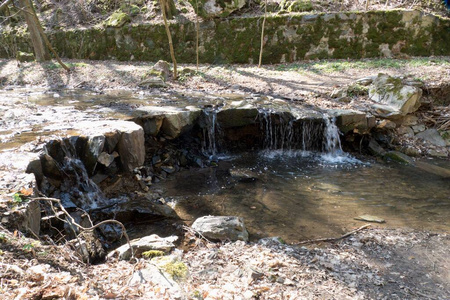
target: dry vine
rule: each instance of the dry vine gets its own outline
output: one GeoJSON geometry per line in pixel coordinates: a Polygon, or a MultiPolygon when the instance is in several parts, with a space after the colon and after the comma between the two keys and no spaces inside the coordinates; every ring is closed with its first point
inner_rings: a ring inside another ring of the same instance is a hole
{"type": "MultiPolygon", "coordinates": [[[[76,227],[81,231],[92,231],[102,225],[109,223],[117,224],[122,227],[122,232],[125,237],[130,248],[132,260],[135,258],[133,248],[130,242],[125,226],[120,222],[116,220],[105,220],[98,223],[90,227],[84,227],[78,224],[62,205],[60,199],[44,197],[38,197],[30,199],[36,201],[47,201],[51,203],[58,203],[62,212],[65,214],[69,221],[59,218],[55,212],[55,217],[60,220],[69,224],[72,229],[72,225],[76,227]]],[[[77,239],[79,235],[76,235],[77,239]]],[[[80,245],[81,245],[80,241],[78,239],[80,245]]],[[[54,211],[52,205],[52,210],[54,211]]]]}

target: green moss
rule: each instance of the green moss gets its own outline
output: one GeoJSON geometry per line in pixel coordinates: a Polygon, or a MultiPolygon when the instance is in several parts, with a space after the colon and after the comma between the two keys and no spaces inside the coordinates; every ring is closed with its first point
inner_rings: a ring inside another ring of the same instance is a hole
{"type": "Polygon", "coordinates": [[[108,27],[116,27],[116,28],[124,26],[127,23],[131,21],[131,20],[130,16],[126,13],[120,11],[116,11],[105,21],[105,25],[108,27]]]}
{"type": "Polygon", "coordinates": [[[313,6],[310,0],[282,0],[280,4],[280,11],[295,12],[302,12],[311,11],[313,10],[313,6]]]}
{"type": "Polygon", "coordinates": [[[160,268],[165,272],[170,275],[173,279],[178,280],[180,280],[185,279],[188,273],[188,269],[186,265],[181,261],[172,257],[161,257],[154,261],[158,266],[160,268]]]}
{"type": "Polygon", "coordinates": [[[166,254],[162,251],[158,250],[150,250],[142,253],[142,256],[145,258],[150,259],[156,257],[164,256],[166,254]]]}

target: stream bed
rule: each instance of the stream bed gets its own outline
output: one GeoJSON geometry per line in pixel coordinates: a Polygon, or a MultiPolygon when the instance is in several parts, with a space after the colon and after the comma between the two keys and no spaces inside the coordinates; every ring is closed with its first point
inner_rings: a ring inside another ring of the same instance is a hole
{"type": "MultiPolygon", "coordinates": [[[[386,223],[372,225],[390,228],[403,228],[444,232],[450,232],[450,186],[448,180],[422,171],[415,167],[375,161],[366,157],[357,159],[345,154],[330,156],[298,151],[263,151],[259,153],[249,153],[225,158],[217,167],[193,171],[183,171],[169,178],[163,185],[166,191],[166,198],[174,207],[180,217],[189,223],[204,215],[235,215],[243,218],[253,240],[269,236],[278,236],[287,242],[293,243],[312,238],[327,237],[335,237],[367,223],[353,219],[362,215],[370,215],[384,219],[386,223]]],[[[449,162],[432,160],[428,163],[447,164],[449,162]]]]}

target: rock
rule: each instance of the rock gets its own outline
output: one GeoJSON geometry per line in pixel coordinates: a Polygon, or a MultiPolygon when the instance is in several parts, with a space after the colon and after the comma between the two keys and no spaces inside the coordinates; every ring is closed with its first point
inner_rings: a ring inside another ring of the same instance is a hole
{"type": "Polygon", "coordinates": [[[369,151],[374,155],[383,157],[386,152],[384,148],[380,146],[378,142],[374,139],[372,139],[369,142],[368,147],[369,151]]]}
{"type": "Polygon", "coordinates": [[[161,131],[166,135],[171,138],[176,138],[193,126],[195,122],[200,115],[201,109],[194,107],[186,107],[186,109],[181,111],[173,111],[165,113],[165,118],[162,125],[161,131]]]}
{"type": "Polygon", "coordinates": [[[252,182],[258,180],[258,174],[248,169],[244,168],[234,168],[229,170],[231,177],[241,182],[252,182]]]}
{"type": "Polygon", "coordinates": [[[389,130],[394,129],[397,127],[396,123],[390,120],[384,119],[382,120],[375,126],[379,129],[385,129],[389,130]]]}
{"type": "Polygon", "coordinates": [[[445,158],[448,157],[449,152],[445,149],[443,148],[441,149],[429,149],[428,151],[428,155],[435,157],[445,158]]]}
{"type": "Polygon", "coordinates": [[[359,131],[363,132],[369,129],[368,122],[368,118],[366,113],[354,110],[344,110],[339,109],[335,110],[330,110],[326,112],[336,118],[336,124],[342,133],[346,133],[355,129],[359,131]]]}
{"type": "Polygon", "coordinates": [[[152,70],[159,72],[163,80],[166,81],[171,73],[170,72],[170,67],[169,63],[163,60],[159,60],[153,67],[152,70]]]}
{"type": "MultiPolygon", "coordinates": [[[[135,272],[134,271],[128,285],[131,287],[139,287],[145,284],[149,284],[152,286],[156,286],[163,289],[168,291],[171,296],[171,299],[183,299],[181,295],[183,295],[182,290],[178,283],[169,276],[161,272],[160,268],[153,264],[144,264],[146,265],[135,272]],[[178,298],[174,296],[179,295],[181,296],[178,298]]],[[[155,298],[155,292],[151,289],[146,296],[146,294],[140,295],[146,299],[150,299],[155,298]]]]}
{"type": "Polygon", "coordinates": [[[226,1],[210,0],[200,0],[198,4],[195,1],[191,0],[189,1],[193,7],[198,7],[199,8],[197,13],[201,16],[206,18],[221,17],[225,17],[229,15],[233,12],[242,8],[246,4],[245,0],[226,1]]]}
{"type": "Polygon", "coordinates": [[[27,269],[26,274],[27,275],[29,280],[36,282],[43,282],[50,268],[50,265],[46,264],[40,264],[38,265],[32,266],[27,269]]]}
{"type": "Polygon", "coordinates": [[[445,178],[450,178],[450,169],[445,168],[434,165],[424,162],[418,161],[417,163],[416,161],[416,166],[422,170],[436,175],[445,178]]]}
{"type": "Polygon", "coordinates": [[[218,240],[223,241],[228,240],[235,241],[237,240],[248,241],[248,233],[246,229],[242,219],[238,217],[232,216],[205,216],[200,218],[199,218],[193,223],[192,228],[200,234],[211,240],[218,240]]]}
{"type": "MultiPolygon", "coordinates": [[[[103,121],[86,121],[78,123],[73,130],[79,132],[80,136],[86,136],[92,141],[88,147],[89,150],[92,156],[96,157],[96,162],[101,152],[107,149],[102,149],[101,145],[108,145],[109,154],[116,150],[120,158],[121,166],[124,171],[131,172],[134,168],[142,166],[145,158],[144,133],[143,128],[134,122],[117,120],[107,120],[103,121]],[[114,148],[112,147],[116,144],[114,148]]],[[[88,163],[83,160],[83,163],[88,163]]]]}
{"type": "Polygon", "coordinates": [[[402,125],[405,126],[410,126],[417,125],[418,123],[418,117],[417,117],[414,115],[406,115],[403,119],[402,121],[402,125]]]}
{"type": "Polygon", "coordinates": [[[155,75],[151,75],[147,78],[138,83],[138,86],[141,87],[148,88],[152,88],[167,87],[167,85],[164,81],[163,78],[161,78],[159,74],[155,75]]]}
{"type": "Polygon", "coordinates": [[[245,104],[245,102],[235,101],[231,103],[230,107],[220,110],[217,114],[217,120],[220,127],[223,128],[240,127],[256,123],[256,119],[259,113],[258,109],[249,104],[245,104]]]}
{"type": "Polygon", "coordinates": [[[285,244],[285,243],[281,237],[266,237],[268,238],[263,238],[258,241],[257,243],[260,245],[267,247],[271,247],[279,245],[281,245],[285,244]]]}
{"type": "Polygon", "coordinates": [[[368,86],[373,83],[375,76],[369,76],[371,77],[367,77],[361,78],[357,80],[356,81],[357,84],[364,86],[368,86]]]}
{"type": "Polygon", "coordinates": [[[410,165],[412,165],[414,164],[414,160],[408,156],[400,152],[396,151],[388,151],[384,156],[386,159],[398,162],[403,163],[410,165]]]}
{"type": "Polygon", "coordinates": [[[125,171],[132,172],[134,168],[142,166],[144,162],[145,158],[145,140],[143,128],[137,125],[126,129],[128,130],[123,130],[117,146],[118,151],[122,167],[125,171]]]}
{"type": "Polygon", "coordinates": [[[417,149],[411,146],[406,146],[402,151],[403,153],[409,156],[416,157],[421,155],[421,154],[420,150],[417,149]]]}
{"type": "Polygon", "coordinates": [[[85,147],[85,151],[83,151],[84,155],[80,157],[83,162],[88,173],[88,174],[92,175],[94,171],[97,164],[99,155],[103,151],[106,137],[102,134],[100,134],[96,136],[89,136],[85,147]]]}
{"type": "MultiPolygon", "coordinates": [[[[178,236],[171,236],[166,238],[162,238],[155,234],[130,241],[132,247],[135,253],[135,256],[139,257],[143,252],[151,250],[159,250],[167,253],[172,250],[175,246],[174,242],[178,241],[178,236]]],[[[117,255],[120,260],[127,260],[131,258],[131,249],[127,243],[113,251],[108,254],[108,258],[117,255]]]]}
{"type": "Polygon", "coordinates": [[[33,233],[35,236],[39,236],[40,231],[41,215],[41,209],[40,205],[38,201],[30,201],[30,202],[26,204],[25,217],[23,221],[22,227],[33,233]]]}
{"type": "Polygon", "coordinates": [[[16,59],[20,62],[27,62],[34,61],[35,59],[34,55],[35,54],[26,52],[18,51],[17,51],[16,55],[16,59]]]}
{"type": "Polygon", "coordinates": [[[44,154],[40,156],[40,159],[41,167],[43,175],[49,178],[53,179],[58,180],[62,179],[62,174],[60,169],[56,161],[49,155],[44,153],[44,154]]]}
{"type": "Polygon", "coordinates": [[[175,167],[171,166],[161,166],[161,169],[167,173],[169,174],[173,174],[175,171],[176,173],[176,171],[175,167]]]}
{"type": "Polygon", "coordinates": [[[415,134],[417,134],[418,133],[426,130],[426,126],[423,124],[419,124],[411,126],[412,129],[415,134]]]}
{"type": "Polygon", "coordinates": [[[105,152],[102,152],[99,156],[97,160],[100,163],[107,167],[108,167],[111,165],[115,158],[119,156],[119,154],[115,151],[111,154],[109,154],[105,152]]]}
{"type": "Polygon", "coordinates": [[[416,137],[423,140],[428,142],[436,146],[443,147],[447,146],[445,141],[436,129],[429,129],[427,130],[426,130],[417,134],[416,137]]]}
{"type": "Polygon", "coordinates": [[[411,127],[406,126],[402,126],[396,129],[397,133],[397,134],[402,135],[409,137],[413,137],[414,136],[414,132],[411,128],[411,127]]]}
{"type": "Polygon", "coordinates": [[[144,130],[145,135],[150,136],[157,136],[163,123],[164,117],[165,116],[148,116],[146,117],[133,119],[133,121],[142,126],[144,130]]]}
{"type": "Polygon", "coordinates": [[[357,220],[369,222],[381,223],[385,223],[385,220],[376,216],[368,215],[364,215],[356,217],[353,219],[357,220]]]}
{"type": "Polygon", "coordinates": [[[75,247],[78,252],[82,254],[83,260],[85,262],[91,263],[95,263],[101,261],[106,257],[106,253],[102,245],[95,232],[89,231],[84,231],[79,234],[77,239],[73,240],[75,243],[75,247]],[[81,241],[81,245],[79,242],[77,241],[81,241]]]}
{"type": "Polygon", "coordinates": [[[422,95],[422,90],[417,87],[403,84],[402,80],[399,78],[380,73],[374,81],[369,90],[369,98],[380,104],[375,107],[380,115],[387,118],[397,118],[401,116],[406,116],[407,114],[415,112],[420,107],[420,99],[422,95]]]}
{"type": "Polygon", "coordinates": [[[123,12],[115,11],[111,16],[106,19],[105,24],[108,27],[113,27],[118,28],[123,26],[127,23],[131,21],[131,19],[129,15],[123,12]]]}

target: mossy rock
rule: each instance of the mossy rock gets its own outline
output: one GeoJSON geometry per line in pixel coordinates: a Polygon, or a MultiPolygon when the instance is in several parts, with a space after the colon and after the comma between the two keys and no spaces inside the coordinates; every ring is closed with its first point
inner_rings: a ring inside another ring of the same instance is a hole
{"type": "Polygon", "coordinates": [[[35,59],[34,55],[35,54],[26,52],[18,51],[16,55],[16,59],[21,62],[27,62],[34,61],[35,59]]]}
{"type": "Polygon", "coordinates": [[[313,6],[310,0],[297,0],[291,1],[287,0],[283,0],[280,4],[281,11],[294,12],[302,12],[311,11],[313,10],[313,6]]]}
{"type": "Polygon", "coordinates": [[[225,17],[229,16],[231,13],[244,7],[246,3],[246,0],[190,0],[189,1],[195,10],[197,7],[197,1],[198,1],[198,11],[195,12],[200,16],[204,18],[225,17]]]}
{"type": "Polygon", "coordinates": [[[106,21],[105,25],[108,27],[112,27],[119,28],[123,26],[127,23],[131,21],[131,19],[129,15],[123,12],[117,11],[118,12],[114,12],[106,21]]]}

